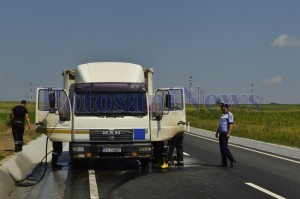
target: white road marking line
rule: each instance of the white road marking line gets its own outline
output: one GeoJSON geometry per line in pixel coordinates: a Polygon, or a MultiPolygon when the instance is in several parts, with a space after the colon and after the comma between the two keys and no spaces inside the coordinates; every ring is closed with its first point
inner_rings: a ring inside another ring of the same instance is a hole
{"type": "MultiPolygon", "coordinates": [[[[266,152],[258,151],[257,150],[244,147],[233,144],[231,144],[229,143],[230,146],[232,146],[246,150],[258,153],[269,156],[284,160],[295,163],[300,164],[300,161],[290,159],[275,155],[271,154],[266,152]]],[[[211,138],[208,138],[193,134],[189,133],[185,133],[192,136],[197,137],[208,140],[216,142],[218,142],[218,141],[211,138]]]]}
{"type": "Polygon", "coordinates": [[[269,195],[275,198],[280,199],[285,199],[285,198],[272,192],[265,189],[252,183],[248,183],[250,182],[244,184],[248,184],[246,185],[250,186],[256,189],[269,195]]]}
{"type": "Polygon", "coordinates": [[[93,199],[99,199],[98,189],[97,187],[97,183],[96,179],[95,172],[94,170],[89,170],[89,180],[90,194],[90,198],[93,199]]]}
{"type": "Polygon", "coordinates": [[[189,156],[191,155],[185,152],[183,152],[184,155],[189,156]]]}

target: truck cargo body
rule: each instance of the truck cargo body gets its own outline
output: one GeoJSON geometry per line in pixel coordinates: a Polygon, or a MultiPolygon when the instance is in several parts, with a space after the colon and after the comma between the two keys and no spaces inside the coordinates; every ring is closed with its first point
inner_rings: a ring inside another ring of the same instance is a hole
{"type": "Polygon", "coordinates": [[[163,89],[157,89],[153,97],[153,69],[144,69],[139,65],[127,63],[113,62],[99,62],[80,65],[74,70],[63,70],[64,85],[64,89],[49,87],[42,87],[37,89],[36,123],[38,124],[38,129],[44,131],[51,141],[66,142],[70,142],[70,154],[72,159],[83,158],[139,158],[137,159],[149,158],[153,156],[153,143],[167,140],[173,137],[176,133],[185,131],[185,110],[183,94],[183,89],[179,88],[163,89]]]}

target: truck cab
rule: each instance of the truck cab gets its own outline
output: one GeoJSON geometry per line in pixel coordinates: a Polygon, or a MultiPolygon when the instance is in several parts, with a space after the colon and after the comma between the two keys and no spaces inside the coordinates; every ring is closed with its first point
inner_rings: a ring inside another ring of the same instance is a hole
{"type": "Polygon", "coordinates": [[[170,139],[179,132],[185,131],[186,127],[185,105],[183,88],[166,88],[156,89],[153,93],[153,69],[149,68],[143,69],[140,65],[128,63],[112,62],[99,62],[79,65],[76,69],[63,70],[64,88],[44,87],[37,88],[36,107],[36,118],[37,130],[45,133],[51,141],[62,142],[69,142],[70,152],[71,159],[102,158],[125,158],[148,159],[152,157],[155,143],[163,142],[170,139]]]}

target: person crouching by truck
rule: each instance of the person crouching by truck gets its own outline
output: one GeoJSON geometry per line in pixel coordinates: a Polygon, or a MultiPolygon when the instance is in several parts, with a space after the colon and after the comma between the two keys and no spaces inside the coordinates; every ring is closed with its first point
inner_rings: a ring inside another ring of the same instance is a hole
{"type": "Polygon", "coordinates": [[[22,147],[24,142],[23,139],[23,137],[25,129],[25,118],[28,124],[28,128],[31,129],[31,127],[30,120],[28,115],[28,111],[26,107],[27,103],[26,100],[22,100],[20,105],[18,105],[14,107],[9,115],[10,119],[10,123],[12,126],[12,132],[14,140],[15,146],[15,152],[19,152],[22,151],[22,147]]]}

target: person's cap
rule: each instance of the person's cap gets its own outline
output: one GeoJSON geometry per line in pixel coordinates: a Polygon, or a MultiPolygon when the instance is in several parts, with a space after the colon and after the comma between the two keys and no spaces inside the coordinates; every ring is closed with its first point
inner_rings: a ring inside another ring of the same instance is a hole
{"type": "Polygon", "coordinates": [[[220,107],[226,107],[228,109],[229,106],[227,105],[229,104],[223,103],[222,102],[220,107]]]}
{"type": "Polygon", "coordinates": [[[26,100],[22,100],[21,103],[22,104],[27,104],[27,101],[26,100]]]}

